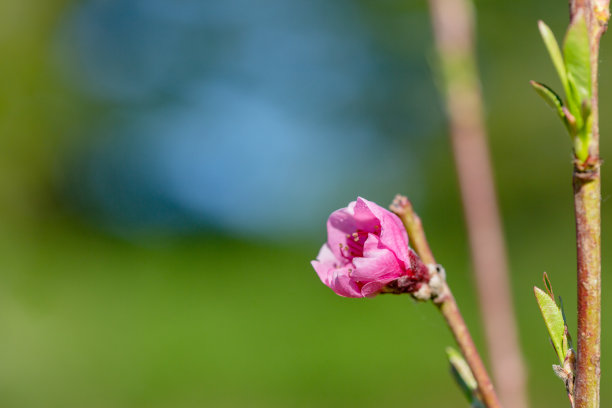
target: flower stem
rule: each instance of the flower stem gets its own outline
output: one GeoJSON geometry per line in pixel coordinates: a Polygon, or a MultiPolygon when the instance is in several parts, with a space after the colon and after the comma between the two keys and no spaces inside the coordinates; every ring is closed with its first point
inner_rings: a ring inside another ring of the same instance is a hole
{"type": "Polygon", "coordinates": [[[426,264],[436,264],[435,259],[428,243],[422,224],[420,217],[415,212],[411,202],[404,196],[400,195],[396,195],[390,207],[391,211],[395,213],[401,220],[405,227],[409,237],[410,246],[414,249],[421,259],[426,264]]]}
{"type": "MultiPolygon", "coordinates": [[[[485,367],[476,348],[466,324],[460,312],[454,297],[448,285],[445,283],[440,295],[435,302],[446,321],[461,351],[473,374],[478,386],[478,391],[482,400],[487,408],[502,408],[485,367]]],[[[435,259],[429,245],[420,219],[414,211],[411,203],[407,198],[397,195],[391,206],[391,210],[400,217],[407,231],[411,245],[424,263],[429,264],[436,264],[435,259]]]]}
{"type": "Polygon", "coordinates": [[[474,344],[468,329],[464,321],[450,288],[446,284],[446,292],[441,301],[437,305],[445,319],[465,359],[470,367],[478,385],[478,391],[484,403],[487,408],[502,408],[485,367],[474,344]]]}
{"type": "Polygon", "coordinates": [[[471,0],[429,0],[439,64],[444,86],[444,95],[456,168],[458,177],[477,290],[487,343],[491,358],[492,373],[501,399],[505,405],[514,408],[527,408],[526,373],[519,343],[513,305],[503,230],[498,207],[483,115],[482,100],[475,51],[474,23],[475,19],[474,6],[471,0]]]}
{"type": "Polygon", "coordinates": [[[586,161],[575,160],[573,178],[577,250],[577,281],[578,303],[577,354],[574,395],[576,408],[599,408],[600,369],[601,299],[601,248],[600,179],[598,94],[598,62],[600,39],[606,29],[609,16],[609,0],[570,0],[570,16],[572,20],[579,13],[584,13],[589,31],[591,82],[592,133],[589,137],[589,154],[586,161]]]}

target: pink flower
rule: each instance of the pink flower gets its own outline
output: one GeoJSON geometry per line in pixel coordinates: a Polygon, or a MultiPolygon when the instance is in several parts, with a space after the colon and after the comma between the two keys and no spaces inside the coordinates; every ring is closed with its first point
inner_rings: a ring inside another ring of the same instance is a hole
{"type": "Polygon", "coordinates": [[[357,201],[351,202],[348,206],[332,213],[327,222],[328,240],[321,248],[316,261],[312,261],[312,265],[323,283],[332,289],[336,294],[346,297],[371,297],[381,292],[386,286],[393,291],[414,292],[418,290],[423,282],[427,282],[429,278],[428,270],[408,244],[408,237],[402,222],[396,215],[374,203],[358,197],[357,201]]]}

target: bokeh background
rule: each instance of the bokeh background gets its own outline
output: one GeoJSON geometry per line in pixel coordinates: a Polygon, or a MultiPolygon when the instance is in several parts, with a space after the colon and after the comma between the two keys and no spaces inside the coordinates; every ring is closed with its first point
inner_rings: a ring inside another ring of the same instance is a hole
{"type": "MultiPolygon", "coordinates": [[[[421,407],[466,406],[448,373],[444,350],[453,341],[433,306],[394,296],[359,300],[339,298],[319,282],[309,263],[326,237],[324,223],[329,213],[361,195],[384,205],[399,191],[411,197],[422,217],[438,260],[443,264],[480,349],[483,341],[452,157],[437,87],[431,30],[424,0],[232,0],[220,1],[182,0],[3,0],[0,5],[0,404],[5,408],[64,407],[421,407]]],[[[567,22],[566,2],[548,0],[477,1],[479,54],[492,153],[511,262],[513,291],[529,373],[530,396],[534,407],[567,406],[562,383],[551,372],[555,358],[531,292],[546,270],[566,306],[570,327],[575,328],[575,265],[570,142],[556,118],[528,86],[529,78],[560,88],[537,31],[536,19],[544,18],[560,37],[567,22]]],[[[612,399],[608,384],[611,315],[607,312],[609,232],[612,228],[609,173],[603,165],[603,406],[612,399]]],[[[612,40],[604,38],[601,56],[602,157],[612,157],[612,74],[612,40]]]]}

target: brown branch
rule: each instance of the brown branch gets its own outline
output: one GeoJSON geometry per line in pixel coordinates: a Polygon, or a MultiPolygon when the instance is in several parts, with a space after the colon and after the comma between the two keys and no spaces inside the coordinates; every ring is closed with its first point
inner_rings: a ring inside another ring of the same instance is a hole
{"type": "MultiPolygon", "coordinates": [[[[461,351],[473,374],[478,386],[478,393],[487,408],[502,408],[485,367],[481,359],[452,293],[445,281],[439,296],[434,301],[445,319],[461,351]]],[[[390,208],[395,213],[400,217],[407,231],[411,245],[424,263],[432,265],[436,263],[430,248],[420,219],[414,211],[411,203],[405,197],[397,195],[390,208]]]]}
{"type": "Polygon", "coordinates": [[[583,172],[574,172],[574,194],[576,222],[578,298],[578,324],[576,373],[574,393],[575,401],[575,408],[599,408],[600,364],[601,299],[600,234],[600,183],[599,170],[597,169],[586,177],[583,172]]]}
{"type": "Polygon", "coordinates": [[[437,303],[438,307],[445,319],[460,349],[474,376],[478,385],[478,392],[487,408],[502,408],[496,394],[492,383],[487,373],[483,363],[474,344],[468,329],[459,310],[456,302],[450,288],[446,285],[446,293],[441,303],[437,303]]]}
{"type": "Polygon", "coordinates": [[[493,371],[500,397],[506,407],[527,408],[526,375],[519,344],[509,281],[505,247],[488,150],[486,134],[482,111],[482,100],[478,78],[474,46],[474,25],[473,6],[469,0],[429,0],[439,58],[445,81],[445,97],[450,125],[451,137],[458,176],[480,305],[493,371]]]}
{"type": "Polygon", "coordinates": [[[592,133],[590,136],[589,155],[585,163],[575,160],[573,180],[576,226],[577,260],[577,292],[578,304],[577,353],[574,394],[576,408],[599,408],[600,375],[601,295],[601,235],[599,131],[598,98],[598,64],[600,39],[606,29],[609,16],[609,0],[570,0],[570,20],[582,12],[586,17],[590,41],[592,133]]]}

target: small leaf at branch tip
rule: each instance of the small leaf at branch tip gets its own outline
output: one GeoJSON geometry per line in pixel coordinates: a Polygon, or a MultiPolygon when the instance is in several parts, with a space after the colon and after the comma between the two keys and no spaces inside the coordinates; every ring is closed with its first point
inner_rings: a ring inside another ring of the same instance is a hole
{"type": "Polygon", "coordinates": [[[546,23],[542,20],[538,20],[538,28],[542,35],[542,36],[547,35],[544,33],[542,32],[548,31],[552,32],[552,31],[546,23]]]}
{"type": "Polygon", "coordinates": [[[564,340],[565,326],[563,317],[561,311],[553,299],[545,292],[537,287],[534,287],[535,296],[546,326],[551,340],[560,362],[563,363],[567,351],[564,340]]]}
{"type": "Polygon", "coordinates": [[[556,69],[563,87],[567,90],[567,81],[566,66],[557,41],[551,29],[540,19],[538,23],[539,30],[544,43],[555,68],[556,69]]]}
{"type": "MultiPolygon", "coordinates": [[[[563,45],[563,56],[568,80],[571,80],[576,89],[579,99],[574,101],[575,106],[581,106],[584,100],[590,99],[591,95],[591,76],[589,35],[585,16],[582,11],[578,11],[574,16],[566,34],[563,45]]],[[[574,95],[567,95],[568,99],[574,95]]]]}
{"type": "Polygon", "coordinates": [[[554,293],[551,282],[550,281],[546,272],[544,272],[543,275],[543,280],[547,291],[552,300],[554,301],[555,298],[554,293]]]}
{"type": "Polygon", "coordinates": [[[568,132],[571,136],[576,133],[574,116],[570,112],[563,104],[563,102],[559,96],[551,89],[545,85],[534,81],[529,82],[534,89],[547,104],[554,109],[568,132]]]}
{"type": "Polygon", "coordinates": [[[535,81],[530,81],[531,85],[535,90],[544,100],[549,106],[556,110],[561,119],[563,120],[565,115],[563,108],[563,103],[560,97],[551,89],[547,86],[543,84],[539,83],[535,81]]]}

